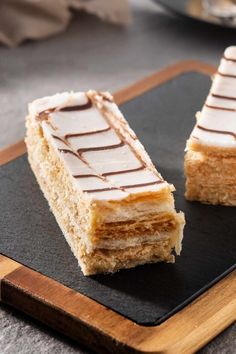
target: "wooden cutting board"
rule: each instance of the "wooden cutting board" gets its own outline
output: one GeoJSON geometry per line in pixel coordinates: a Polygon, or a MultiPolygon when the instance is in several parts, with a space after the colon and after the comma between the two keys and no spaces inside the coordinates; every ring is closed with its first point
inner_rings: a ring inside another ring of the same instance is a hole
{"type": "Polygon", "coordinates": [[[236,320],[236,305],[235,236],[236,224],[228,228],[227,222],[234,219],[235,208],[205,206],[195,203],[186,203],[183,198],[184,178],[182,171],[183,147],[193,124],[193,116],[202,103],[208,88],[207,76],[214,74],[215,68],[199,62],[187,61],[174,65],[116,93],[115,100],[120,105],[130,123],[144,144],[163,175],[177,186],[176,199],[177,207],[185,211],[187,218],[183,254],[177,260],[176,265],[148,265],[131,270],[122,271],[114,275],[98,276],[86,279],[77,268],[74,258],[60,233],[34,180],[28,169],[23,141],[0,152],[0,200],[1,223],[0,228],[1,237],[0,244],[0,265],[1,301],[11,305],[100,353],[110,352],[125,353],[193,353],[236,320]],[[29,197],[25,191],[26,185],[30,190],[29,197]],[[179,118],[170,125],[170,119],[179,118]],[[195,95],[195,91],[201,91],[199,95],[195,95]],[[45,221],[42,225],[40,217],[45,221]]]}

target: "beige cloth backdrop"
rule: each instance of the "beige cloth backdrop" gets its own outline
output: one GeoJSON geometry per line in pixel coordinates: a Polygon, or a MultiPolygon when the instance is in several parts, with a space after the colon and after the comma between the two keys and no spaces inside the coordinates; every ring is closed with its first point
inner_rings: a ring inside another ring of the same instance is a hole
{"type": "Polygon", "coordinates": [[[15,46],[27,39],[40,39],[64,31],[72,17],[72,10],[83,10],[97,15],[101,18],[118,24],[124,25],[130,23],[131,17],[128,4],[128,0],[0,0],[0,42],[8,46],[15,46]]]}

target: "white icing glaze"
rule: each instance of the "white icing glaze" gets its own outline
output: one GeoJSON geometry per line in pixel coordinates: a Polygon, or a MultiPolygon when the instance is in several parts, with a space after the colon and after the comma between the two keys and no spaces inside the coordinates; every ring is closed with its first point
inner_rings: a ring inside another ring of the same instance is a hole
{"type": "MultiPolygon", "coordinates": [[[[226,144],[228,144],[229,137],[226,135],[222,135],[220,141],[219,138],[219,134],[217,133],[213,133],[213,132],[210,134],[207,132],[200,130],[195,127],[192,134],[193,134],[193,137],[196,136],[196,137],[201,136],[201,140],[204,141],[204,144],[209,145],[223,147],[225,147],[226,144]]],[[[195,138],[191,138],[193,139],[195,138]]],[[[232,137],[231,139],[233,139],[232,137]]]]}
{"type": "Polygon", "coordinates": [[[212,85],[209,95],[206,100],[206,103],[203,108],[197,119],[197,123],[193,130],[190,139],[190,144],[192,140],[199,139],[200,143],[206,145],[227,148],[236,148],[236,78],[222,75],[227,75],[236,76],[236,46],[234,47],[230,47],[225,50],[224,57],[221,61],[218,71],[215,76],[212,85]],[[211,131],[204,130],[206,129],[211,130],[211,131]]]}
{"type": "Polygon", "coordinates": [[[119,148],[110,150],[95,151],[91,151],[83,154],[91,166],[99,173],[103,173],[112,172],[120,170],[132,169],[140,167],[141,163],[135,156],[134,154],[127,145],[125,145],[119,148]]]}
{"type": "Polygon", "coordinates": [[[121,191],[117,189],[118,190],[104,191],[98,192],[94,192],[90,194],[93,199],[96,200],[118,200],[123,199],[129,196],[130,193],[121,191]]]}
{"type": "Polygon", "coordinates": [[[223,74],[236,75],[236,67],[235,62],[227,60],[223,58],[221,61],[220,65],[218,71],[219,69],[219,72],[223,74]]]}
{"type": "Polygon", "coordinates": [[[224,53],[225,57],[228,58],[235,59],[236,61],[236,46],[231,46],[227,48],[226,49],[224,53]]]}
{"type": "Polygon", "coordinates": [[[72,175],[87,174],[92,174],[95,172],[85,164],[75,156],[71,154],[63,154],[63,160],[67,168],[70,172],[72,175]]]}
{"type": "Polygon", "coordinates": [[[166,182],[162,184],[149,185],[147,186],[142,186],[130,188],[128,189],[129,193],[135,194],[136,193],[142,193],[158,191],[162,189],[167,186],[167,182],[166,182]]]}
{"type": "MultiPolygon", "coordinates": [[[[236,100],[229,100],[216,97],[209,95],[206,101],[207,104],[213,106],[221,107],[225,107],[233,109],[236,109],[236,100]]],[[[216,111],[215,113],[219,112],[222,116],[222,111],[216,111]]],[[[232,112],[227,112],[226,110],[226,114],[228,113],[232,115],[232,112]]],[[[212,108],[210,111],[209,109],[209,114],[212,113],[212,108]]],[[[234,111],[233,114],[235,117],[234,111]]],[[[203,108],[203,109],[204,110],[206,107],[203,108]]],[[[219,93],[218,93],[219,95],[221,94],[219,93]]],[[[222,93],[221,95],[223,96],[222,93]]],[[[227,94],[226,96],[228,96],[227,94]]]]}
{"type": "Polygon", "coordinates": [[[226,111],[217,110],[209,108],[205,106],[204,107],[201,113],[200,117],[197,122],[198,124],[208,128],[210,129],[221,130],[235,131],[236,133],[236,112],[226,111]]]}
{"type": "Polygon", "coordinates": [[[33,116],[37,115],[39,113],[48,109],[57,107],[59,109],[62,107],[68,106],[72,106],[76,104],[79,105],[85,104],[87,101],[87,97],[85,93],[83,92],[76,92],[78,93],[70,92],[65,92],[63,93],[58,93],[54,95],[41,98],[34,101],[30,104],[29,105],[29,113],[33,116]]]}
{"type": "Polygon", "coordinates": [[[74,150],[77,150],[81,148],[98,147],[107,146],[121,143],[121,140],[113,130],[110,130],[106,132],[103,132],[91,135],[70,138],[69,141],[74,150]]]}
{"type": "MultiPolygon", "coordinates": [[[[75,183],[76,183],[78,187],[85,191],[85,190],[102,189],[111,188],[114,186],[110,183],[109,183],[106,181],[99,179],[96,177],[91,177],[87,178],[80,178],[76,179],[75,183]]],[[[99,193],[101,193],[100,191],[99,193]]]]}
{"type": "Polygon", "coordinates": [[[113,175],[109,176],[109,179],[113,182],[111,183],[122,185],[128,185],[135,177],[135,183],[140,184],[144,183],[147,181],[152,182],[156,181],[156,176],[150,171],[146,169],[136,172],[130,172],[121,174],[113,175]]]}
{"type": "Polygon", "coordinates": [[[66,134],[80,133],[84,133],[93,130],[104,129],[108,127],[108,125],[98,110],[94,107],[83,111],[65,112],[55,112],[50,115],[50,120],[57,129],[58,135],[62,136],[66,134]]]}
{"type": "Polygon", "coordinates": [[[161,178],[151,163],[149,157],[140,142],[136,138],[135,134],[129,127],[126,121],[116,105],[101,98],[102,96],[97,94],[97,99],[112,115],[112,124],[96,106],[88,107],[84,110],[73,111],[59,111],[60,108],[82,105],[88,103],[88,96],[84,93],[63,93],[51,97],[47,97],[33,102],[30,106],[30,113],[36,116],[44,110],[55,109],[55,111],[51,112],[46,120],[42,120],[41,124],[46,138],[55,149],[64,165],[69,172],[75,187],[88,192],[88,197],[93,199],[106,200],[113,200],[125,198],[131,194],[157,191],[168,187],[168,183],[159,183],[161,178]],[[68,134],[85,134],[76,137],[68,136],[68,134]],[[95,148],[99,150],[87,151],[82,149],[95,148]],[[103,174],[117,172],[117,174],[102,176],[103,174]],[[138,171],[128,172],[125,170],[138,169],[138,171]],[[155,182],[158,184],[146,185],[142,185],[155,182]],[[100,132],[98,131],[106,129],[106,131],[100,132]],[[122,186],[128,186],[126,190],[122,186]],[[119,172],[124,170],[124,174],[119,172]],[[134,187],[129,188],[130,184],[134,187]],[[106,189],[101,191],[98,189],[106,189]]]}
{"type": "MultiPolygon", "coordinates": [[[[236,84],[236,79],[234,78],[224,77],[217,74],[216,73],[210,92],[210,94],[217,94],[223,96],[230,97],[234,97],[236,96],[235,92],[236,84]]],[[[236,63],[234,63],[235,68],[236,67],[236,63]]],[[[228,107],[227,105],[224,107],[228,107]]],[[[230,102],[226,103],[229,104],[230,102]]]]}

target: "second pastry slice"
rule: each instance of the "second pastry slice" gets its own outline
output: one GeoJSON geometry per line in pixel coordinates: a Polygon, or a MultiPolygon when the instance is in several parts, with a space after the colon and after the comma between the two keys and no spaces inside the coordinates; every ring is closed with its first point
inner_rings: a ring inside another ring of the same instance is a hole
{"type": "Polygon", "coordinates": [[[210,204],[220,204],[230,206],[236,206],[236,92],[236,46],[226,49],[217,72],[214,77],[213,82],[205,103],[201,111],[197,115],[197,121],[188,141],[186,150],[185,161],[186,187],[186,197],[188,200],[199,201],[210,204]]]}

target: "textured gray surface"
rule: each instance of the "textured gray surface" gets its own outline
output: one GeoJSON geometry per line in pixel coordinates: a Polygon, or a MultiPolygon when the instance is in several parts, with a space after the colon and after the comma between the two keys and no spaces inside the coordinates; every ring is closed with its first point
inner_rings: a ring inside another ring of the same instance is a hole
{"type": "MultiPolygon", "coordinates": [[[[66,33],[44,41],[35,43],[28,43],[16,49],[7,49],[0,46],[0,104],[1,108],[0,119],[1,127],[0,148],[15,142],[24,136],[24,127],[23,123],[27,102],[39,96],[64,90],[77,89],[86,89],[92,87],[100,89],[116,90],[167,65],[183,59],[197,59],[216,64],[224,48],[228,45],[234,44],[235,32],[218,28],[205,26],[180,19],[166,14],[149,1],[134,0],[132,4],[134,11],[134,23],[132,27],[124,29],[104,23],[91,16],[80,14],[74,21],[66,33]]],[[[0,352],[5,354],[24,353],[89,353],[85,349],[57,334],[2,305],[0,316],[0,352]]],[[[236,325],[227,330],[200,352],[204,353],[235,353],[236,343],[236,325]]]]}
{"type": "MultiPolygon", "coordinates": [[[[69,354],[73,353],[86,354],[95,354],[94,352],[82,347],[76,343],[57,333],[39,323],[34,321],[15,310],[13,310],[7,306],[3,305],[1,309],[0,318],[0,344],[1,354],[69,354]]],[[[235,327],[232,326],[222,333],[204,348],[198,354],[235,354],[236,343],[235,332],[235,327]]]]}

